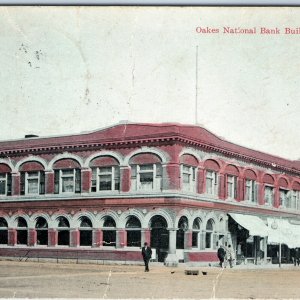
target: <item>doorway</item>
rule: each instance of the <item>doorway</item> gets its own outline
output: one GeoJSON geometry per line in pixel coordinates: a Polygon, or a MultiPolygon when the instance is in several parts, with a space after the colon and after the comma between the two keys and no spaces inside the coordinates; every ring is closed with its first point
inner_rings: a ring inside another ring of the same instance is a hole
{"type": "Polygon", "coordinates": [[[150,220],[151,236],[151,247],[155,249],[156,249],[157,257],[158,262],[164,262],[165,259],[168,253],[169,245],[169,232],[167,229],[167,223],[165,219],[161,216],[155,216],[150,220]]]}

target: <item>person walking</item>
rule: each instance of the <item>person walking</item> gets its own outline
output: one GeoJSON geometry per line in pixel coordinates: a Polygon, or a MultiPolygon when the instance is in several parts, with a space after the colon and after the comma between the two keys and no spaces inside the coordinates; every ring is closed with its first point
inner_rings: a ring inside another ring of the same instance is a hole
{"type": "Polygon", "coordinates": [[[224,261],[226,253],[226,252],[223,246],[222,245],[218,248],[217,253],[217,255],[220,263],[220,267],[223,268],[224,268],[224,261]]]}
{"type": "Polygon", "coordinates": [[[145,242],[143,247],[142,248],[142,254],[144,262],[145,268],[145,272],[149,272],[149,262],[151,258],[152,254],[152,250],[151,249],[148,245],[147,242],[145,242]]]}

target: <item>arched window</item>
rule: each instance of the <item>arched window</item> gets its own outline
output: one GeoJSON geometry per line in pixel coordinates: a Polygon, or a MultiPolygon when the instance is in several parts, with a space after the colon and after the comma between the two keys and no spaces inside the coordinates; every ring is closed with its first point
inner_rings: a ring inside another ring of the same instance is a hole
{"type": "Polygon", "coordinates": [[[232,199],[237,199],[238,193],[238,181],[239,171],[237,167],[233,165],[228,165],[225,170],[226,174],[226,180],[227,190],[226,188],[227,194],[227,198],[232,199]]]}
{"type": "Polygon", "coordinates": [[[263,178],[264,188],[264,194],[265,204],[272,206],[274,205],[274,191],[275,193],[274,186],[274,179],[271,175],[267,174],[265,174],[263,178]]]}
{"type": "Polygon", "coordinates": [[[21,165],[19,170],[20,172],[20,191],[21,195],[32,195],[45,194],[45,174],[43,165],[38,162],[34,161],[29,161],[31,162],[26,162],[21,165]]]}
{"type": "Polygon", "coordinates": [[[3,245],[7,245],[8,243],[8,225],[6,220],[2,217],[0,217],[0,244],[3,245]]]}
{"type": "Polygon", "coordinates": [[[17,220],[17,244],[22,245],[27,245],[28,237],[28,232],[27,223],[25,219],[21,217],[18,217],[17,220]]]}
{"type": "Polygon", "coordinates": [[[87,217],[83,216],[85,217],[81,217],[80,221],[80,226],[79,230],[80,234],[80,246],[92,246],[92,224],[91,220],[87,217]]]}
{"type": "Polygon", "coordinates": [[[196,192],[196,174],[198,163],[197,159],[193,156],[189,154],[185,154],[180,157],[181,168],[182,188],[183,190],[192,192],[196,192]]]}
{"type": "Polygon", "coordinates": [[[291,194],[289,189],[288,188],[289,183],[288,182],[285,178],[281,178],[278,180],[279,190],[279,199],[280,203],[278,204],[282,207],[285,207],[290,208],[291,206],[291,194]]]}
{"type": "Polygon", "coordinates": [[[11,185],[12,181],[11,170],[6,164],[0,164],[0,196],[11,196],[11,185]]]}
{"type": "Polygon", "coordinates": [[[48,245],[48,224],[45,218],[41,217],[38,217],[36,221],[36,225],[35,226],[37,234],[37,245],[48,245]]]}
{"type": "Polygon", "coordinates": [[[131,178],[132,186],[134,190],[148,191],[155,190],[161,190],[162,186],[162,167],[160,158],[156,155],[151,153],[145,153],[141,154],[138,154],[132,157],[129,162],[131,167],[131,178]]]}
{"type": "Polygon", "coordinates": [[[92,168],[92,177],[91,192],[112,191],[120,191],[120,171],[119,162],[115,158],[108,156],[102,156],[93,159],[90,163],[90,167],[92,168]]]}
{"type": "Polygon", "coordinates": [[[127,247],[140,247],[141,245],[141,224],[139,220],[139,219],[134,216],[130,216],[127,221],[126,223],[127,241],[127,247]]]}
{"type": "Polygon", "coordinates": [[[112,217],[108,216],[106,216],[103,225],[103,246],[110,246],[115,247],[116,245],[116,225],[115,221],[112,217]]]}
{"type": "Polygon", "coordinates": [[[300,182],[295,181],[292,185],[292,191],[291,204],[291,208],[300,210],[300,182]]]}
{"type": "Polygon", "coordinates": [[[205,177],[206,175],[205,182],[205,190],[206,194],[213,196],[217,196],[218,194],[218,175],[220,167],[216,161],[209,159],[204,162],[205,172],[205,177]]]}
{"type": "Polygon", "coordinates": [[[198,248],[200,247],[199,238],[200,234],[201,220],[200,218],[196,218],[193,222],[192,240],[192,247],[194,248],[198,248]]]}
{"type": "Polygon", "coordinates": [[[58,161],[53,165],[54,173],[55,189],[55,193],[59,194],[64,193],[80,193],[81,191],[81,168],[80,164],[76,161],[72,159],[62,159],[58,161]]]}
{"type": "Polygon", "coordinates": [[[69,246],[70,244],[70,227],[69,222],[65,217],[61,216],[57,218],[58,222],[58,245],[69,246]]]}
{"type": "Polygon", "coordinates": [[[256,182],[257,178],[257,177],[254,171],[249,169],[247,170],[246,170],[244,174],[245,180],[245,194],[244,196],[246,201],[248,201],[252,203],[257,203],[258,199],[258,191],[256,182]]]}
{"type": "Polygon", "coordinates": [[[176,234],[176,249],[184,249],[184,239],[185,231],[188,230],[188,219],[184,216],[182,216],[179,220],[178,224],[178,228],[176,234]]]}
{"type": "Polygon", "coordinates": [[[206,227],[205,244],[205,247],[211,249],[209,248],[213,248],[213,238],[212,238],[214,227],[214,221],[211,219],[210,218],[207,222],[206,227]]]}

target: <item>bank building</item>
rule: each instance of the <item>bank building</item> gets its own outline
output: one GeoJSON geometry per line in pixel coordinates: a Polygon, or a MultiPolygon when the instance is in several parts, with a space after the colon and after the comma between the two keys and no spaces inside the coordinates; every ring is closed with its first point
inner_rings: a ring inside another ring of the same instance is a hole
{"type": "Polygon", "coordinates": [[[277,263],[280,257],[282,263],[291,263],[291,250],[300,246],[300,161],[293,161],[246,148],[229,142],[198,126],[173,123],[149,124],[124,122],[96,131],[65,136],[46,137],[28,136],[24,139],[0,142],[0,259],[14,258],[21,260],[90,260],[104,263],[115,261],[127,263],[142,262],[141,245],[147,241],[153,249],[152,260],[172,266],[185,262],[207,265],[217,263],[217,247],[232,245],[237,257],[236,263],[260,264],[277,263]]]}

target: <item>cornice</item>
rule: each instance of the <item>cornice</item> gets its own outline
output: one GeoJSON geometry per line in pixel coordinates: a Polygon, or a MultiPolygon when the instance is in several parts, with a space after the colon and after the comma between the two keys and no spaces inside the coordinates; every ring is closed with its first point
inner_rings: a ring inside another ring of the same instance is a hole
{"type": "Polygon", "coordinates": [[[163,136],[157,134],[135,137],[128,139],[119,140],[121,139],[99,140],[92,140],[88,142],[75,142],[71,144],[48,145],[46,146],[41,145],[32,147],[28,146],[25,146],[21,148],[0,150],[0,157],[19,156],[29,154],[37,155],[47,153],[54,153],[70,151],[80,151],[95,150],[103,148],[117,148],[132,147],[143,144],[172,143],[182,143],[182,144],[200,148],[206,151],[216,152],[226,156],[249,162],[275,170],[277,170],[293,174],[300,175],[300,170],[277,164],[271,161],[251,156],[234,151],[225,147],[218,147],[217,145],[200,140],[196,140],[190,137],[187,137],[178,133],[169,133],[163,136]]]}

